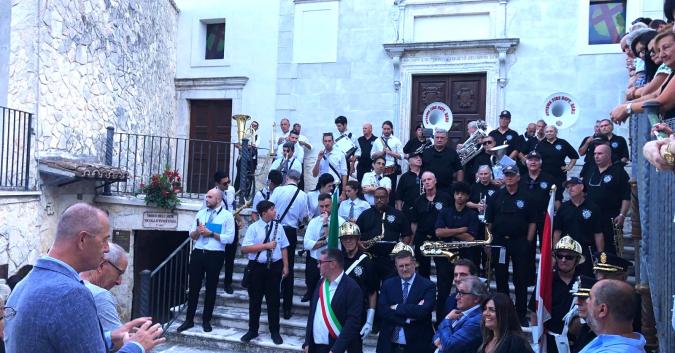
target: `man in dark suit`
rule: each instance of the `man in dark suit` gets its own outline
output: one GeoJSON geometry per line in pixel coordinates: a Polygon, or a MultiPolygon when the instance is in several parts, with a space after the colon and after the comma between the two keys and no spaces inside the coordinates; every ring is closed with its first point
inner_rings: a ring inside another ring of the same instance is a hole
{"type": "Polygon", "coordinates": [[[461,279],[457,289],[456,300],[457,298],[457,307],[449,313],[439,326],[437,332],[434,336],[434,344],[438,349],[442,353],[476,352],[482,341],[482,337],[480,328],[481,314],[480,304],[487,294],[485,286],[478,277],[473,276],[469,276],[461,279]]]}
{"type": "Polygon", "coordinates": [[[305,353],[345,353],[362,353],[362,344],[360,335],[363,300],[363,295],[358,283],[344,273],[344,258],[341,251],[337,249],[325,249],[321,253],[318,265],[321,277],[317,285],[312,298],[306,329],[306,335],[303,347],[305,353]]]}
{"type": "Polygon", "coordinates": [[[413,248],[400,242],[393,250],[396,269],[399,274],[384,281],[378,299],[378,307],[377,314],[380,320],[381,327],[377,347],[377,353],[393,353],[398,352],[421,353],[433,351],[432,341],[433,333],[431,319],[435,301],[436,288],[433,282],[421,276],[417,276],[415,270],[415,259],[413,255],[413,248]]]}

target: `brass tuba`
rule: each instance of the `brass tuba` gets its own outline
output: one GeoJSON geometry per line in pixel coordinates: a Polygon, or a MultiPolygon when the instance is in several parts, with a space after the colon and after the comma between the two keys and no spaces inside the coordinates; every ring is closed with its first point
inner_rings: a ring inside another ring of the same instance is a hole
{"type": "Polygon", "coordinates": [[[434,241],[426,241],[420,246],[420,250],[424,256],[435,257],[443,256],[448,258],[449,262],[453,263],[459,259],[459,254],[458,249],[467,248],[477,246],[486,246],[492,243],[493,238],[492,234],[486,226],[487,239],[479,241],[460,241],[456,242],[434,241]]]}
{"type": "Polygon", "coordinates": [[[483,138],[487,136],[487,123],[484,121],[477,121],[476,123],[477,127],[476,131],[463,143],[461,148],[457,150],[462,166],[466,165],[469,161],[475,157],[483,150],[483,146],[480,143],[483,138]]]}
{"type": "Polygon", "coordinates": [[[251,119],[251,116],[247,115],[239,114],[232,116],[232,119],[236,122],[237,128],[237,132],[238,142],[241,143],[244,138],[249,136],[246,136],[247,134],[246,122],[251,119]]]}

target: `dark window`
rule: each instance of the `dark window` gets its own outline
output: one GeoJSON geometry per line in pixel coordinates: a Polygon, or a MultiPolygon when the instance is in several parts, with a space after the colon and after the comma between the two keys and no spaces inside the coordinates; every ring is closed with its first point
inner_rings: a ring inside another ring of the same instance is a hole
{"type": "Polygon", "coordinates": [[[225,23],[214,23],[212,24],[206,24],[206,39],[205,58],[206,60],[217,59],[224,59],[224,50],[225,28],[225,23]]]}
{"type": "Polygon", "coordinates": [[[589,7],[589,21],[588,19],[589,28],[588,45],[606,44],[618,44],[626,32],[626,0],[590,0],[589,7]]]}

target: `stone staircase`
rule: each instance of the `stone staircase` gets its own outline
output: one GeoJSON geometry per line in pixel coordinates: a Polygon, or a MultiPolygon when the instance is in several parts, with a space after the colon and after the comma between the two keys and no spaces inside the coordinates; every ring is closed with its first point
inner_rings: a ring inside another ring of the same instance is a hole
{"type": "MultiPolygon", "coordinates": [[[[235,260],[235,267],[233,277],[234,294],[225,293],[223,287],[223,273],[219,280],[216,302],[212,321],[213,331],[208,333],[204,332],[201,325],[202,294],[195,318],[195,327],[178,334],[175,330],[185,319],[185,313],[181,315],[167,331],[167,343],[155,349],[155,352],[165,353],[184,352],[188,353],[195,352],[209,353],[214,352],[226,352],[282,353],[301,352],[302,348],[309,309],[309,303],[300,302],[301,296],[305,293],[306,287],[304,282],[305,258],[296,255],[294,286],[293,316],[290,320],[280,319],[280,333],[284,341],[282,345],[276,345],[272,342],[269,331],[266,306],[264,302],[260,322],[259,337],[248,343],[244,343],[239,340],[246,332],[248,328],[248,293],[241,285],[242,275],[247,262],[243,256],[239,255],[235,260]]],[[[624,240],[624,257],[634,260],[634,250],[633,243],[627,230],[624,240]]],[[[371,334],[364,342],[364,353],[376,352],[377,335],[371,334]]],[[[633,271],[631,267],[629,282],[634,283],[633,271]]],[[[528,287],[528,299],[533,291],[535,287],[528,287]]],[[[494,279],[491,284],[491,290],[496,290],[494,279]]],[[[628,218],[625,230],[630,229],[630,222],[628,218]]],[[[298,245],[302,245],[302,235],[299,235],[298,245]]],[[[510,282],[509,286],[513,296],[513,286],[510,282]]],[[[436,276],[432,274],[432,281],[436,282],[436,276]]],[[[529,331],[528,327],[523,330],[529,331]]]]}

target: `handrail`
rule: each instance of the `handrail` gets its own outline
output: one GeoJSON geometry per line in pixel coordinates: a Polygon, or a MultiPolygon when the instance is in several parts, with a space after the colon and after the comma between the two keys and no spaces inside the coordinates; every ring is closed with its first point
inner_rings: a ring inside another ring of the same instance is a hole
{"type": "Polygon", "coordinates": [[[167,264],[178,252],[182,250],[182,249],[187,243],[191,242],[191,238],[189,237],[185,239],[183,243],[182,243],[169,255],[167,257],[160,265],[158,265],[156,269],[152,271],[150,275],[153,276],[167,264]]]}

